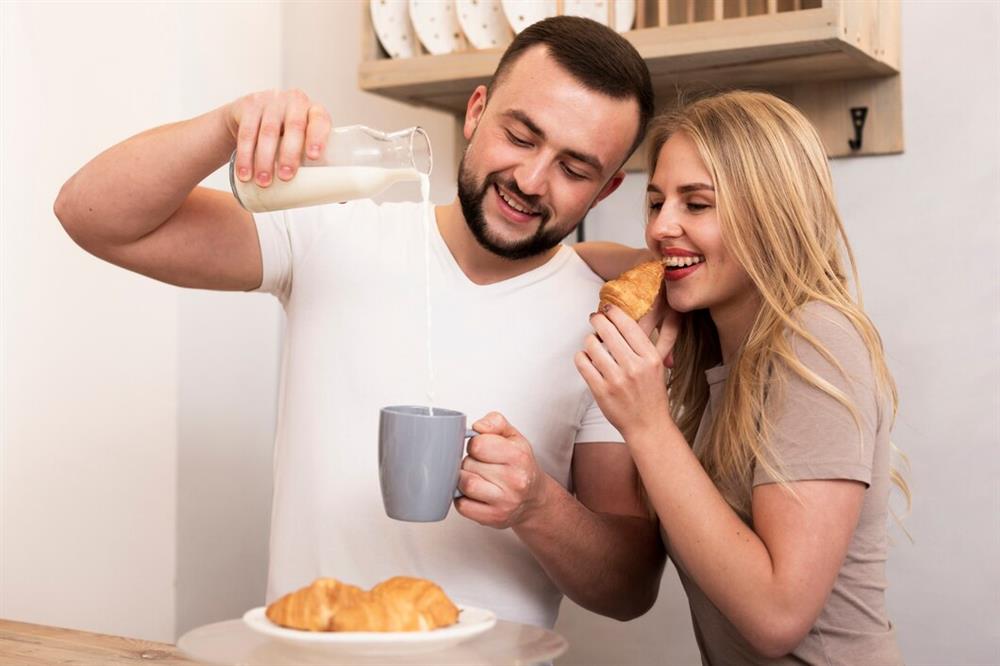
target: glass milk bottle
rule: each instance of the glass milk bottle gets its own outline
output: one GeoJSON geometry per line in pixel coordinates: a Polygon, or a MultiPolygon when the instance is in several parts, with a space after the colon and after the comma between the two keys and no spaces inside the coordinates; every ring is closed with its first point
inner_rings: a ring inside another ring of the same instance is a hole
{"type": "Polygon", "coordinates": [[[266,212],[373,197],[396,182],[419,181],[430,173],[432,166],[431,147],[426,133],[420,126],[388,133],[357,125],[333,129],[324,155],[315,160],[305,159],[294,177],[287,182],[274,177],[268,187],[261,187],[253,181],[244,182],[235,177],[235,151],[230,161],[230,180],[233,193],[243,207],[252,212],[266,212]]]}

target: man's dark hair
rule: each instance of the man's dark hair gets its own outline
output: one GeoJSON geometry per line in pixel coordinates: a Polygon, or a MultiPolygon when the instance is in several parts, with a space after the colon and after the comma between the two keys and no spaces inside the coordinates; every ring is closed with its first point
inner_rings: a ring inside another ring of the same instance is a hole
{"type": "Polygon", "coordinates": [[[556,16],[534,23],[518,34],[502,56],[488,87],[490,92],[498,86],[517,60],[529,49],[536,46],[544,46],[555,61],[585,87],[615,99],[635,99],[639,108],[639,129],[629,155],[640,145],[645,135],[648,123],[654,111],[654,94],[647,66],[635,48],[619,34],[610,28],[590,19],[568,16],[556,16]]]}

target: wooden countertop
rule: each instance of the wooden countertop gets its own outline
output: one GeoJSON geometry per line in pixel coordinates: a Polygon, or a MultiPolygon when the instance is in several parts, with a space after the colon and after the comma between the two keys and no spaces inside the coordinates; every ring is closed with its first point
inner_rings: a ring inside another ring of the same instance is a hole
{"type": "Polygon", "coordinates": [[[86,665],[131,665],[139,663],[178,666],[195,666],[202,664],[183,657],[175,646],[170,644],[0,619],[0,666],[47,666],[63,664],[86,665]]]}

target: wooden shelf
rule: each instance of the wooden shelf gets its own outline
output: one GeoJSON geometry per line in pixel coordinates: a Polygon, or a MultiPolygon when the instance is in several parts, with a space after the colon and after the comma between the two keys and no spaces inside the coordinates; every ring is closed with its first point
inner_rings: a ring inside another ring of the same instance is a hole
{"type": "MultiPolygon", "coordinates": [[[[811,8],[797,9],[791,0],[640,0],[637,25],[644,26],[623,34],[647,61],[661,109],[674,104],[679,96],[710,90],[742,86],[770,90],[796,104],[816,125],[831,157],[902,152],[903,148],[901,94],[899,75],[899,2],[884,0],[813,0],[811,8]],[[847,141],[855,136],[849,109],[860,106],[868,108],[861,150],[851,150],[847,141]],[[694,20],[673,24],[677,18],[694,20]]],[[[462,115],[474,86],[487,83],[501,56],[501,49],[389,59],[377,44],[369,20],[359,78],[361,89],[398,100],[462,115]]],[[[641,169],[641,154],[629,164],[641,169]]]]}

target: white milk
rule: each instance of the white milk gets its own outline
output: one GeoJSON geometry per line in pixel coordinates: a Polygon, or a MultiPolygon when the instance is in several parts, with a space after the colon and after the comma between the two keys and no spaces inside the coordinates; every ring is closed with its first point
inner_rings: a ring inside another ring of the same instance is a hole
{"type": "Polygon", "coordinates": [[[426,332],[426,343],[428,378],[428,404],[432,417],[434,413],[433,405],[435,401],[434,388],[434,373],[432,353],[432,318],[430,272],[431,261],[430,250],[430,241],[431,225],[435,224],[433,208],[429,202],[430,180],[427,174],[419,174],[423,217],[425,248],[424,247],[425,273],[426,332]]]}
{"type": "MultiPolygon", "coordinates": [[[[291,180],[285,181],[275,178],[267,188],[258,187],[254,181],[244,182],[233,178],[233,186],[240,201],[247,210],[254,212],[264,212],[369,198],[373,197],[396,182],[422,180],[428,178],[414,168],[385,168],[357,166],[302,166],[291,180]]],[[[425,207],[428,198],[425,193],[424,198],[425,207]]]]}

